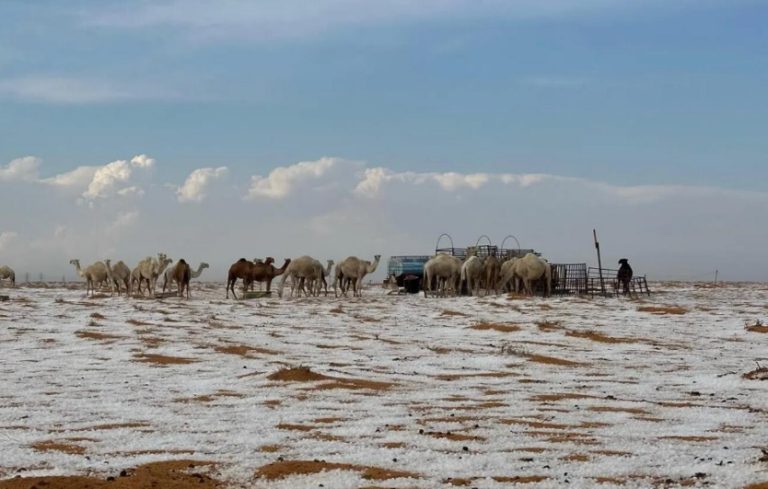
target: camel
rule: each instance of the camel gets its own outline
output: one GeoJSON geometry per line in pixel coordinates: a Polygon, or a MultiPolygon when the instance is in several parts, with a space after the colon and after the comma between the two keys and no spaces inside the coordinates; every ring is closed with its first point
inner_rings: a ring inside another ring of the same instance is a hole
{"type": "Polygon", "coordinates": [[[254,263],[249,261],[244,258],[243,257],[229,267],[228,274],[226,292],[226,297],[229,298],[229,291],[231,290],[234,298],[237,299],[234,287],[238,279],[242,279],[244,287],[244,290],[247,290],[252,270],[254,266],[254,263]]]}
{"type": "Polygon", "coordinates": [[[108,276],[106,266],[103,262],[98,261],[90,265],[83,270],[80,265],[79,259],[70,259],[70,264],[75,266],[79,276],[86,279],[86,296],[89,292],[93,295],[95,292],[95,285],[100,284],[106,281],[108,276]]]}
{"type": "Polygon", "coordinates": [[[304,287],[304,280],[310,280],[316,276],[317,272],[316,266],[320,262],[309,256],[305,255],[291,261],[282,276],[279,287],[278,296],[282,298],[285,281],[290,276],[292,280],[291,291],[291,296],[293,296],[296,288],[298,285],[298,296],[303,290],[306,294],[304,287]]]}
{"type": "MultiPolygon", "coordinates": [[[[319,296],[321,292],[324,288],[326,297],[328,294],[328,286],[326,277],[330,276],[332,268],[334,264],[334,260],[327,260],[327,267],[324,269],[319,261],[315,260],[314,264],[315,268],[312,278],[308,280],[310,293],[315,296],[319,296]]],[[[303,289],[303,284],[301,286],[303,289]]]]}
{"type": "MultiPolygon", "coordinates": [[[[163,284],[163,294],[166,290],[166,287],[170,288],[170,283],[174,281],[173,275],[176,265],[174,265],[166,269],[163,274],[164,281],[163,284]]],[[[190,279],[194,279],[199,277],[204,269],[209,268],[209,263],[201,262],[196,270],[190,270],[190,279]]]]}
{"type": "MultiPolygon", "coordinates": [[[[254,258],[252,261],[254,267],[251,268],[252,275],[257,275],[261,273],[257,268],[263,271],[265,267],[274,264],[274,257],[267,257],[264,259],[258,258],[254,258]]],[[[252,292],[254,289],[255,281],[253,277],[249,277],[249,288],[252,292]]],[[[245,291],[246,284],[244,280],[243,286],[245,291]]]]}
{"type": "Polygon", "coordinates": [[[484,268],[484,264],[482,259],[476,256],[470,256],[463,264],[461,268],[461,282],[466,281],[467,289],[470,295],[478,296],[481,285],[484,268]]]}
{"type": "Polygon", "coordinates": [[[445,295],[446,284],[450,284],[456,294],[459,291],[462,263],[460,259],[454,256],[443,254],[438,254],[427,262],[424,267],[424,287],[425,298],[432,289],[432,280],[436,279],[436,290],[445,295]]]}
{"type": "Polygon", "coordinates": [[[532,283],[537,280],[542,279],[546,279],[546,295],[551,295],[552,275],[552,269],[548,262],[544,259],[532,253],[528,253],[522,258],[518,260],[515,264],[514,272],[523,282],[526,292],[533,295],[532,283]]]}
{"type": "Polygon", "coordinates": [[[507,286],[510,281],[514,280],[511,290],[518,291],[517,278],[515,275],[515,269],[516,263],[520,258],[512,258],[512,259],[505,261],[501,264],[500,271],[500,279],[498,283],[499,288],[503,290],[508,291],[507,286]]]}
{"type": "Polygon", "coordinates": [[[255,282],[266,282],[266,291],[271,292],[271,283],[274,278],[283,274],[291,262],[291,259],[286,259],[282,267],[280,268],[275,268],[273,264],[275,259],[271,257],[267,257],[263,262],[254,260],[254,265],[251,270],[250,280],[252,284],[255,282]]]}
{"type": "Polygon", "coordinates": [[[15,287],[16,283],[15,281],[16,277],[14,270],[7,266],[0,266],[0,280],[8,279],[12,287],[15,287]]]}
{"type": "Polygon", "coordinates": [[[361,297],[362,283],[365,275],[375,272],[380,260],[381,255],[375,255],[373,262],[362,260],[356,257],[352,256],[346,258],[336,266],[336,276],[334,282],[334,291],[336,295],[337,284],[341,282],[342,295],[346,296],[346,292],[349,284],[353,286],[353,296],[361,297]]]}
{"type": "Polygon", "coordinates": [[[498,283],[500,276],[500,270],[501,264],[497,257],[493,256],[487,256],[484,262],[485,286],[486,294],[491,290],[498,295],[499,291],[498,283]]]}
{"type": "Polygon", "coordinates": [[[172,261],[172,259],[168,257],[163,253],[158,253],[157,258],[147,257],[140,261],[137,267],[131,274],[131,284],[135,279],[138,283],[138,289],[141,294],[141,282],[146,280],[150,297],[154,296],[157,280],[163,272],[172,261]]]}
{"type": "Polygon", "coordinates": [[[186,298],[190,299],[189,286],[191,278],[191,269],[184,259],[180,259],[172,269],[173,270],[172,275],[173,281],[177,282],[179,297],[184,297],[184,291],[186,288],[186,298]]]}
{"type": "Polygon", "coordinates": [[[112,293],[113,295],[116,287],[119,297],[121,292],[120,286],[121,282],[125,286],[127,294],[130,286],[130,281],[131,271],[123,261],[118,261],[112,268],[110,259],[103,260],[104,261],[107,272],[108,281],[112,289],[112,293]]]}

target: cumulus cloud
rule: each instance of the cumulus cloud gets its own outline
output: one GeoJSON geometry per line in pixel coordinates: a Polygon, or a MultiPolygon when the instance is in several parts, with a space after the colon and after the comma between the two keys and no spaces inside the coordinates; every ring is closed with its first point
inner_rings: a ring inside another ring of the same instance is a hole
{"type": "Polygon", "coordinates": [[[70,171],[41,180],[40,182],[63,188],[75,188],[79,189],[86,188],[93,179],[94,175],[99,168],[95,166],[80,166],[70,171]]]}
{"type": "Polygon", "coordinates": [[[202,168],[194,170],[187,178],[182,186],[177,188],[176,192],[178,201],[183,203],[186,202],[202,202],[206,197],[208,188],[212,182],[225,176],[229,170],[224,166],[216,168],[202,168]]]}
{"type": "Polygon", "coordinates": [[[151,158],[139,156],[98,166],[82,167],[47,178],[36,177],[37,184],[17,185],[18,178],[31,179],[37,169],[35,162],[2,166],[9,178],[0,179],[0,207],[9,208],[25,201],[25,213],[6,213],[0,241],[4,261],[21,271],[72,274],[67,260],[76,256],[88,262],[107,257],[132,262],[159,251],[211,263],[211,276],[222,276],[234,259],[255,253],[249,246],[256,226],[270,231],[260,235],[257,254],[288,257],[310,254],[322,260],[354,255],[426,254],[433,251],[436,237],[445,231],[451,233],[458,247],[474,243],[479,235],[488,234],[496,245],[507,234],[515,234],[522,246],[535,248],[556,262],[592,262],[591,228],[600,231],[606,264],[627,254],[637,269],[654,277],[691,278],[719,267],[723,278],[766,279],[761,244],[768,241],[768,228],[759,225],[768,206],[768,193],[679,185],[621,185],[575,177],[537,173],[445,172],[403,171],[330,157],[279,166],[254,177],[240,195],[224,191],[209,199],[217,182],[231,171],[223,167],[199,168],[172,186],[152,185],[151,158]],[[71,194],[79,196],[94,207],[78,205],[71,194]],[[15,231],[23,233],[25,246],[20,246],[15,231]],[[192,206],[177,203],[202,201],[206,205],[192,206]],[[143,194],[143,199],[126,198],[143,194]]]}
{"type": "Polygon", "coordinates": [[[509,174],[440,172],[394,172],[385,168],[377,167],[367,169],[362,173],[362,177],[355,187],[354,192],[357,196],[377,197],[386,186],[394,184],[405,184],[415,186],[425,185],[430,183],[435,184],[441,189],[447,192],[455,192],[462,189],[477,190],[491,183],[516,184],[523,187],[539,183],[550,176],[538,174],[509,174]]]}
{"type": "Polygon", "coordinates": [[[356,171],[360,164],[337,158],[325,157],[315,161],[306,161],[283,167],[278,167],[271,171],[267,177],[259,175],[252,176],[247,198],[252,199],[262,198],[275,199],[283,199],[296,190],[306,185],[328,183],[328,178],[341,172],[350,171],[356,171]]]}
{"type": "Polygon", "coordinates": [[[33,182],[38,180],[38,171],[41,161],[40,159],[32,156],[27,156],[12,160],[7,166],[0,166],[0,181],[10,182],[15,181],[33,182]]]}
{"type": "Polygon", "coordinates": [[[145,154],[141,154],[133,157],[130,162],[133,167],[140,168],[149,168],[153,167],[155,163],[155,159],[150,157],[145,154]]]}

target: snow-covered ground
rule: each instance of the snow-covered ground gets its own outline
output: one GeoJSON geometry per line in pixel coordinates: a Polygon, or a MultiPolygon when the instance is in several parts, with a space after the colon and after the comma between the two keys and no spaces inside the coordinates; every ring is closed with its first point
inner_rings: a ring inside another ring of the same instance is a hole
{"type": "Polygon", "coordinates": [[[652,285],[655,295],[637,300],[624,299],[469,297],[441,299],[386,295],[384,290],[369,288],[362,299],[327,298],[224,300],[224,285],[193,285],[192,299],[139,300],[114,297],[85,298],[83,290],[19,288],[0,291],[11,296],[0,308],[0,477],[88,473],[111,474],[152,461],[185,458],[219,462],[217,476],[237,487],[279,488],[356,487],[432,488],[451,484],[482,488],[509,487],[517,481],[528,487],[634,487],[690,485],[733,488],[768,480],[768,462],[759,461],[768,445],[768,395],[765,382],[741,377],[768,360],[768,334],[745,329],[745,323],[768,319],[768,285],[738,284],[715,288],[680,283],[652,285]],[[314,461],[348,464],[326,472],[292,475],[290,461],[314,461]],[[288,476],[280,478],[261,467],[273,463],[288,476]],[[300,382],[280,378],[327,376],[300,382]],[[381,476],[370,467],[395,471],[381,476]],[[386,479],[389,474],[414,476],[386,479]]]}

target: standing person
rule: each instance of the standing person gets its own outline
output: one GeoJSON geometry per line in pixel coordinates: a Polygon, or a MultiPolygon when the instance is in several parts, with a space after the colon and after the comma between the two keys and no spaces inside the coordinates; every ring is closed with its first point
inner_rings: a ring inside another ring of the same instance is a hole
{"type": "Polygon", "coordinates": [[[622,286],[623,293],[627,295],[630,294],[630,290],[629,285],[632,279],[633,275],[633,271],[626,258],[621,258],[618,262],[620,265],[617,275],[617,280],[622,286]]]}

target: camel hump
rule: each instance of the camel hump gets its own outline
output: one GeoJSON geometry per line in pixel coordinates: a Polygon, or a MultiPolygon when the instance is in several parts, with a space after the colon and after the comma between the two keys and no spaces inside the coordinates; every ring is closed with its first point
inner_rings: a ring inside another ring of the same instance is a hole
{"type": "Polygon", "coordinates": [[[240,258],[238,261],[239,263],[246,262],[248,261],[244,258],[240,258]]]}

